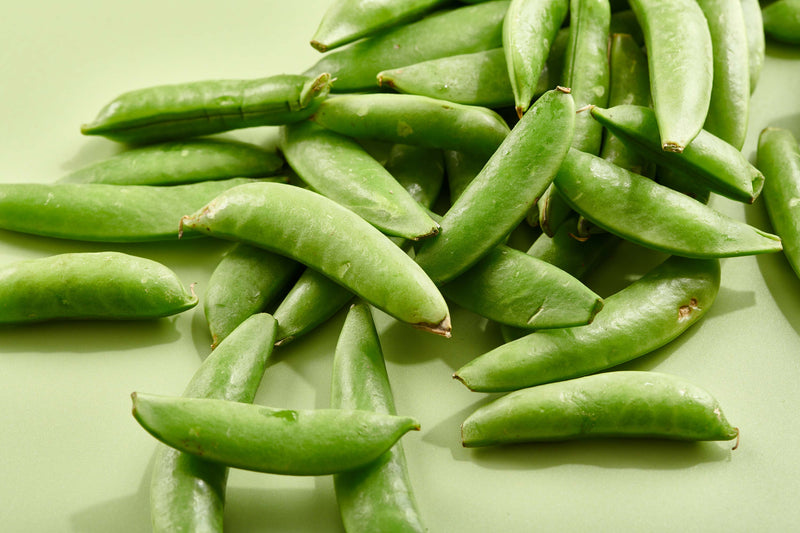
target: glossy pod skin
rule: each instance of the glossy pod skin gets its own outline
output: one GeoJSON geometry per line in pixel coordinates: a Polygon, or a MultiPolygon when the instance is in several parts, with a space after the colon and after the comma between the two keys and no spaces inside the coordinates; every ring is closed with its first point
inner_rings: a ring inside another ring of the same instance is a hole
{"type": "MultiPolygon", "coordinates": [[[[362,468],[334,475],[334,486],[341,517],[347,532],[426,532],[418,511],[408,473],[402,444],[398,442],[377,460],[362,468]]],[[[350,308],[337,343],[334,357],[331,390],[331,408],[354,409],[396,415],[395,405],[379,339],[368,304],[356,303],[350,308]]]]}
{"type": "Polygon", "coordinates": [[[658,123],[661,148],[666,151],[681,152],[690,143],[703,127],[710,103],[713,79],[713,55],[711,38],[703,12],[694,0],[678,0],[666,2],[659,0],[630,0],[630,5],[643,31],[648,52],[648,65],[653,104],[658,123]]]}
{"type": "Polygon", "coordinates": [[[174,272],[160,263],[147,259],[116,252],[70,253],[12,263],[0,268],[0,324],[15,324],[67,319],[137,320],[158,318],[178,314],[193,307],[199,302],[195,295],[187,291],[174,272]]]}
{"type": "Polygon", "coordinates": [[[322,273],[397,319],[438,334],[450,336],[450,317],[446,303],[431,280],[409,256],[376,229],[353,212],[318,194],[295,186],[277,183],[250,183],[223,193],[195,214],[184,217],[181,224],[184,230],[252,244],[295,259],[322,273]]]}
{"type": "Polygon", "coordinates": [[[280,75],[252,80],[215,80],[151,87],[124,93],[105,106],[92,123],[82,126],[81,130],[84,135],[100,135],[116,141],[135,144],[157,142],[211,134],[247,127],[285,124],[306,119],[330,91],[331,76],[325,72],[313,77],[294,75],[280,75]]]}
{"type": "Polygon", "coordinates": [[[125,151],[108,159],[87,166],[58,179],[63,183],[102,183],[118,185],[176,185],[204,181],[242,177],[259,178],[273,175],[283,167],[283,160],[275,153],[250,144],[212,139],[199,139],[190,141],[177,141],[142,147],[125,151]]]}
{"type": "Polygon", "coordinates": [[[649,179],[622,169],[600,158],[571,149],[554,180],[562,195],[575,210],[595,225],[620,237],[652,249],[680,256],[698,258],[728,257],[775,252],[782,250],[780,238],[722,214],[683,194],[658,184],[649,179]]]}
{"type": "Polygon", "coordinates": [[[436,58],[493,49],[501,46],[502,22],[509,3],[505,1],[492,1],[477,5],[460,7],[449,11],[437,13],[417,22],[395,28],[338,50],[328,53],[306,71],[307,76],[328,72],[336,79],[334,92],[349,92],[377,89],[377,74],[384,70],[396,68],[436,58]]]}
{"type": "Polygon", "coordinates": [[[748,49],[749,86],[752,95],[758,83],[765,59],[765,38],[763,22],[760,4],[758,0],[741,0],[741,6],[745,25],[748,49]]]}
{"type": "Polygon", "coordinates": [[[764,7],[762,10],[763,25],[766,35],[776,40],[791,44],[800,44],[800,0],[777,0],[777,1],[764,7]]]}
{"type": "Polygon", "coordinates": [[[478,357],[457,370],[454,376],[472,390],[483,392],[509,391],[586,375],[610,368],[646,354],[670,342],[703,316],[715,300],[720,284],[720,269],[718,260],[696,260],[673,256],[644,276],[624,289],[605,299],[604,307],[591,324],[579,327],[536,331],[499,347],[478,357]]]}
{"type": "Polygon", "coordinates": [[[109,242],[140,242],[177,240],[181,214],[197,210],[225,190],[252,181],[244,178],[229,179],[166,187],[158,186],[122,186],[102,184],[44,184],[32,183],[0,185],[0,228],[24,233],[75,240],[109,242]]]}
{"type": "MultiPolygon", "coordinates": [[[[184,453],[167,446],[160,446],[156,452],[150,484],[150,503],[153,532],[196,531],[222,531],[225,495],[228,470],[225,466],[209,462],[190,454],[184,453]]],[[[236,402],[252,403],[272,351],[276,328],[274,319],[268,314],[255,314],[246,320],[203,361],[184,391],[184,396],[194,398],[212,398],[236,402]]]]}
{"type": "Polygon", "coordinates": [[[514,228],[521,222],[536,200],[551,182],[569,147],[574,119],[574,105],[571,95],[560,90],[552,90],[541,96],[517,124],[478,175],[442,218],[440,234],[424,243],[417,250],[416,261],[437,284],[444,284],[465,271],[498,244],[514,228]]]}
{"type": "Polygon", "coordinates": [[[465,447],[474,447],[526,442],[556,441],[590,438],[651,438],[696,441],[736,439],[739,433],[726,419],[717,400],[706,391],[678,377],[654,372],[619,371],[604,373],[563,382],[544,385],[514,392],[480,408],[467,418],[462,425],[462,441],[465,447]]]}

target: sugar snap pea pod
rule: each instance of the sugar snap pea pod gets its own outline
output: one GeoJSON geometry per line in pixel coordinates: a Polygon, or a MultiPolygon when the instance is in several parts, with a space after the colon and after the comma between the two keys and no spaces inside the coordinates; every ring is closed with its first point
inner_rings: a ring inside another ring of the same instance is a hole
{"type": "Polygon", "coordinates": [[[435,14],[413,23],[388,30],[372,37],[326,54],[314,65],[305,72],[308,76],[325,72],[330,73],[336,80],[334,92],[351,92],[377,88],[377,74],[384,70],[396,68],[440,57],[487,50],[501,46],[502,22],[508,6],[508,1],[492,1],[473,6],[466,6],[435,14]]]}
{"type": "Polygon", "coordinates": [[[445,151],[444,154],[451,205],[457,200],[472,180],[480,173],[487,161],[487,158],[481,155],[473,153],[457,151],[445,151]]]}
{"type": "Polygon", "coordinates": [[[550,49],[558,31],[566,17],[569,6],[568,0],[511,0],[503,25],[503,48],[506,60],[508,75],[514,95],[515,107],[519,118],[528,108],[533,98],[540,74],[545,66],[550,49]]]}
{"type": "Polygon", "coordinates": [[[747,159],[740,151],[725,141],[705,130],[701,130],[692,142],[687,145],[682,153],[668,153],[659,149],[656,119],[656,114],[648,108],[641,106],[623,105],[609,109],[593,108],[590,113],[593,117],[621,140],[633,148],[645,154],[658,164],[667,167],[672,167],[695,178],[712,191],[738,201],[752,203],[759,194],[763,185],[764,177],[747,159]]]}
{"type": "MultiPolygon", "coordinates": [[[[341,517],[346,531],[350,533],[383,531],[422,532],[426,531],[418,511],[408,473],[402,445],[399,441],[377,460],[362,468],[334,475],[334,486],[341,517]]],[[[331,387],[331,408],[354,409],[396,415],[395,405],[379,339],[369,307],[363,303],[357,303],[350,308],[336,346],[331,387]]]]}
{"type": "Polygon", "coordinates": [[[543,234],[535,240],[526,253],[536,258],[546,262],[580,279],[607,253],[617,239],[608,233],[593,234],[588,238],[578,238],[577,218],[573,216],[560,226],[553,237],[543,234]]]}
{"type": "Polygon", "coordinates": [[[549,236],[553,236],[557,230],[573,212],[569,206],[558,194],[552,182],[538,200],[536,205],[538,216],[538,225],[544,234],[549,236]]]}
{"type": "Polygon", "coordinates": [[[454,376],[472,390],[484,392],[508,391],[586,375],[624,363],[657,349],[675,338],[703,316],[715,300],[720,284],[720,269],[718,260],[698,260],[672,256],[650,272],[624,289],[605,299],[604,307],[591,324],[577,327],[536,331],[499,347],[478,357],[457,370],[454,376]]]}
{"type": "Polygon", "coordinates": [[[119,319],[123,320],[150,319],[173,315],[194,307],[199,302],[195,295],[187,291],[174,272],[160,263],[147,259],[116,252],[70,253],[12,263],[0,267],[0,324],[39,322],[57,319],[119,319]]]}
{"type": "Polygon", "coordinates": [[[612,7],[612,14],[611,14],[609,31],[611,35],[618,34],[626,34],[630,36],[639,47],[644,46],[644,36],[635,15],[632,10],[628,9],[614,12],[612,7]]]}
{"type": "Polygon", "coordinates": [[[443,217],[439,235],[422,243],[416,255],[416,261],[436,283],[443,284],[461,274],[502,241],[505,236],[523,220],[537,198],[551,182],[569,147],[574,119],[574,105],[571,94],[554,89],[541,96],[517,124],[478,175],[443,217]]]}
{"type": "Polygon", "coordinates": [[[781,237],[784,243],[784,253],[795,272],[800,276],[800,211],[796,202],[800,195],[800,147],[790,131],[780,128],[767,128],[760,133],[757,155],[757,165],[764,173],[766,178],[763,196],[769,217],[775,230],[781,237]]]}
{"type": "Polygon", "coordinates": [[[382,94],[339,95],[319,107],[312,119],[326,128],[351,137],[375,139],[395,143],[409,144],[435,148],[477,152],[489,156],[494,152],[509,132],[507,124],[497,113],[487,108],[476,106],[467,106],[421,96],[386,93],[382,94]]]}
{"type": "Polygon", "coordinates": [[[294,75],[279,75],[253,80],[213,80],[152,87],[127,92],[114,99],[101,110],[93,122],[82,126],[81,130],[84,135],[99,135],[118,141],[135,144],[156,142],[210,134],[241,128],[290,123],[306,119],[330,91],[331,76],[325,72],[313,77],[294,75]]]}
{"type": "Polygon", "coordinates": [[[257,247],[237,243],[224,255],[210,276],[204,299],[204,311],[212,338],[212,347],[215,347],[250,316],[263,310],[296,276],[301,268],[298,262],[257,247]]]}
{"type": "Polygon", "coordinates": [[[800,0],[779,0],[763,7],[762,12],[763,25],[765,34],[776,40],[792,44],[800,44],[800,0]]]}
{"type": "Polygon", "coordinates": [[[757,84],[762,70],[765,58],[765,39],[761,7],[758,0],[741,0],[741,5],[744,20],[747,39],[748,51],[749,85],[751,94],[755,89],[757,84]]]}
{"type": "Polygon", "coordinates": [[[105,160],[89,165],[60,178],[58,182],[75,183],[102,183],[120,185],[176,185],[201,181],[243,177],[259,178],[274,175],[283,165],[282,159],[276,154],[250,144],[224,140],[208,139],[200,139],[188,141],[177,141],[142,147],[126,151],[105,160]]]}
{"type": "Polygon", "coordinates": [[[661,373],[636,371],[617,371],[516,391],[480,408],[467,418],[462,425],[462,441],[465,447],[476,447],[524,442],[555,441],[588,438],[652,438],[695,441],[736,439],[739,433],[726,419],[717,400],[708,392],[681,378],[661,373]]]}
{"type": "Polygon", "coordinates": [[[560,192],[570,205],[592,223],[620,237],[649,248],[680,256],[699,258],[728,257],[781,251],[780,238],[722,214],[685,195],[656,183],[649,179],[622,169],[600,158],[572,149],[566,157],[554,181],[560,192]]]}
{"type": "MultiPolygon", "coordinates": [[[[167,446],[160,446],[156,453],[150,485],[150,504],[153,532],[196,531],[223,531],[224,499],[228,470],[225,466],[209,462],[193,455],[184,453],[167,446]]],[[[191,379],[184,392],[184,397],[203,398],[213,398],[237,402],[252,402],[254,398],[272,350],[276,330],[274,320],[269,314],[259,313],[248,318],[207,357],[191,379]]]]}
{"type": "Polygon", "coordinates": [[[385,233],[416,240],[436,233],[439,227],[387,170],[354,140],[307,121],[283,127],[281,135],[281,149],[287,161],[300,178],[318,192],[347,207],[385,233]]]}
{"type": "Polygon", "coordinates": [[[327,475],[363,466],[379,457],[396,443],[399,438],[410,430],[419,430],[419,424],[412,418],[365,411],[336,409],[290,410],[217,399],[182,398],[133,392],[133,416],[143,428],[165,444],[184,452],[199,456],[206,460],[245,470],[288,475],[327,475]]]}
{"type": "Polygon", "coordinates": [[[310,42],[311,46],[321,52],[325,52],[387,28],[411,21],[420,17],[446,2],[443,0],[382,0],[366,2],[362,0],[335,0],[323,16],[317,29],[310,42]]]}
{"type": "Polygon", "coordinates": [[[257,182],[243,185],[225,192],[194,214],[182,218],[183,230],[252,244],[295,259],[322,273],[397,319],[438,334],[449,336],[450,318],[446,303],[436,287],[420,267],[404,252],[384,235],[353,212],[314,192],[286,184],[257,182]]]}
{"type": "Polygon", "coordinates": [[[396,144],[391,148],[385,167],[389,172],[420,205],[427,209],[431,208],[439,196],[444,180],[444,161],[442,151],[410,145],[396,144]]]}
{"type": "Polygon", "coordinates": [[[660,134],[660,145],[664,151],[680,152],[690,143],[703,127],[709,107],[713,80],[713,61],[712,42],[707,23],[702,11],[694,0],[678,0],[666,2],[659,0],[630,0],[630,5],[643,31],[648,55],[648,64],[653,104],[660,134]]]}
{"type": "Polygon", "coordinates": [[[655,178],[656,182],[686,195],[704,204],[708,204],[711,192],[702,180],[698,180],[691,176],[675,168],[661,166],[656,169],[655,178]]]}
{"type": "Polygon", "coordinates": [[[0,228],[20,232],[44,236],[87,241],[112,242],[138,242],[172,240],[177,239],[181,213],[196,211],[224,190],[252,181],[245,178],[232,179],[173,186],[122,186],[103,184],[46,184],[34,183],[0,184],[0,228]]]}

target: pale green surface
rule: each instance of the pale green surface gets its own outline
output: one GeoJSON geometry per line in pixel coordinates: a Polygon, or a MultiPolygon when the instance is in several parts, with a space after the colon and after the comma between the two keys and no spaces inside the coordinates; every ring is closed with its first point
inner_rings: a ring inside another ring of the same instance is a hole
{"type": "MultiPolygon", "coordinates": [[[[402,438],[421,513],[431,532],[624,531],[791,531],[800,521],[796,498],[800,468],[800,416],[800,282],[781,255],[723,259],[722,288],[709,315],[676,342],[628,367],[676,373],[711,391],[743,434],[739,449],[731,453],[729,443],[600,442],[535,445],[493,450],[465,450],[460,447],[458,425],[485,395],[471,393],[449,377],[455,368],[499,343],[499,331],[473,315],[454,309],[452,340],[441,339],[376,314],[399,414],[417,417],[423,428],[402,438]]],[[[175,318],[146,323],[64,323],[0,329],[0,530],[7,532],[139,532],[149,530],[147,484],[156,443],[131,417],[129,393],[135,390],[161,394],[180,394],[211,343],[200,306],[175,318]]],[[[18,2],[5,6],[0,23],[0,181],[47,181],[118,150],[110,140],[82,138],[77,129],[118,93],[143,86],[218,77],[254,77],[305,70],[319,55],[307,44],[327,4],[327,0],[207,2],[203,0],[127,4],[82,0],[70,3],[18,2]]],[[[289,531],[342,532],[330,477],[293,479],[233,470],[228,489],[227,532],[289,531]]],[[[343,313],[317,333],[275,352],[277,362],[268,370],[256,403],[297,408],[327,407],[332,356],[343,313]]],[[[800,138],[800,50],[770,43],[762,79],[755,93],[745,152],[752,161],[758,133],[767,124],[788,127],[800,138]]],[[[211,269],[228,244],[189,241],[176,245],[127,245],[114,248],[162,261],[203,294],[211,269]]],[[[2,262],[63,252],[102,250],[104,246],[0,233],[2,262]]],[[[589,281],[604,296],[628,282],[650,262],[629,260],[622,274],[610,263],[589,281]]],[[[769,232],[762,201],[748,207],[716,197],[711,204],[769,232]]],[[[273,136],[267,129],[237,134],[238,138],[261,144],[273,136]]]]}

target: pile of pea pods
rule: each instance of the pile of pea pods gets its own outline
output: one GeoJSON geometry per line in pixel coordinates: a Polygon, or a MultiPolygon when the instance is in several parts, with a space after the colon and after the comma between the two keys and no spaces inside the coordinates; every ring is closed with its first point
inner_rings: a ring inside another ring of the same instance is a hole
{"type": "Polygon", "coordinates": [[[477,409],[462,424],[462,443],[470,447],[594,437],[736,440],[739,434],[710,393],[678,376],[612,369],[669,343],[704,316],[720,288],[720,258],[782,251],[800,275],[800,216],[792,201],[800,196],[800,147],[789,131],[771,128],[762,132],[755,166],[742,153],[750,102],[764,58],[765,35],[797,44],[800,2],[777,1],[762,9],[756,0],[497,0],[459,4],[437,0],[334,0],[310,42],[323,56],[304,72],[249,80],[210,80],[132,90],[108,102],[81,132],[128,144],[131,148],[47,184],[0,184],[0,228],[44,236],[111,243],[145,242],[208,237],[233,241],[199,296],[163,264],[117,252],[65,254],[6,266],[0,272],[0,324],[59,319],[145,319],[174,315],[202,303],[214,347],[180,397],[133,392],[133,415],[160,442],[149,487],[154,531],[221,530],[228,467],[285,475],[332,475],[346,531],[426,531],[407,473],[400,437],[421,427],[416,419],[397,413],[370,307],[435,335],[457,335],[447,306],[453,303],[501,325],[505,343],[459,368],[453,376],[474,392],[508,393],[477,409]],[[334,355],[330,409],[288,410],[252,404],[273,350],[312,331],[350,304],[334,355]],[[623,240],[666,254],[665,261],[623,290],[603,299],[580,281],[623,240]],[[750,204],[763,192],[776,236],[709,208],[710,193],[750,204]],[[280,154],[212,135],[255,126],[280,126],[280,154]],[[523,225],[541,233],[525,250],[508,240],[523,225]]]}

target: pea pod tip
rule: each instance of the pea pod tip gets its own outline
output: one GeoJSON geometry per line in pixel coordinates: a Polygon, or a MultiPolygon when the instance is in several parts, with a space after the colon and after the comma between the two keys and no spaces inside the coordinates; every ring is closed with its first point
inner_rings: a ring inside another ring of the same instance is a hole
{"type": "Polygon", "coordinates": [[[442,336],[446,338],[451,338],[451,322],[449,314],[441,321],[437,324],[420,323],[414,324],[414,327],[442,336]]]}
{"type": "Polygon", "coordinates": [[[313,40],[310,40],[310,44],[313,48],[322,53],[327,52],[328,48],[328,46],[321,42],[315,39],[311,39],[313,40]]]}

